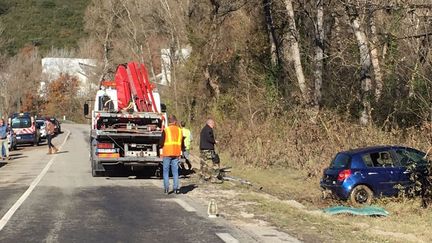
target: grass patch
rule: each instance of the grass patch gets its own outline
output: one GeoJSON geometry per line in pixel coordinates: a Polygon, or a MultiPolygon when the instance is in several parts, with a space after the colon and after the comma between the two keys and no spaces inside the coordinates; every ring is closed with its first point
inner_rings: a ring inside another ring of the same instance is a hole
{"type": "MultiPolygon", "coordinates": [[[[307,172],[290,168],[276,168],[260,169],[227,160],[225,155],[222,155],[223,166],[233,166],[232,175],[246,179],[258,187],[263,187],[263,191],[280,200],[274,200],[264,194],[260,195],[258,190],[252,193],[249,186],[233,186],[243,193],[238,199],[242,201],[249,201],[258,203],[248,207],[248,211],[253,212],[261,218],[285,230],[299,238],[309,242],[317,240],[321,242],[347,241],[362,242],[432,242],[432,232],[428,229],[432,222],[432,211],[420,208],[420,200],[416,199],[396,198],[385,198],[375,201],[375,205],[383,207],[391,213],[389,217],[371,217],[344,215],[331,216],[309,213],[331,206],[346,204],[340,201],[322,200],[319,185],[319,178],[307,178],[307,172]],[[291,199],[296,200],[306,206],[306,210],[300,210],[285,202],[291,199]]],[[[230,189],[230,184],[224,183],[223,189],[230,189]]]]}
{"type": "MultiPolygon", "coordinates": [[[[258,204],[253,204],[249,206],[249,210],[253,212],[264,220],[274,223],[278,227],[284,229],[302,241],[311,242],[334,242],[338,241],[347,242],[406,242],[406,239],[398,239],[394,237],[376,234],[376,232],[369,230],[368,224],[361,224],[357,223],[357,217],[347,216],[330,216],[317,213],[309,213],[292,207],[281,201],[271,201],[264,197],[254,194],[245,194],[240,197],[240,200],[256,202],[258,204]]],[[[374,221],[382,222],[383,218],[373,218],[374,221]]]]}
{"type": "Polygon", "coordinates": [[[386,131],[377,127],[361,127],[330,113],[321,115],[316,122],[312,122],[300,113],[289,113],[281,118],[273,117],[260,123],[249,124],[223,121],[224,129],[216,130],[219,142],[217,147],[221,152],[222,166],[233,166],[230,175],[248,180],[255,186],[251,187],[237,185],[232,188],[243,194],[241,200],[250,200],[259,204],[249,206],[248,210],[269,222],[307,241],[333,242],[337,241],[374,242],[432,242],[432,232],[428,229],[432,222],[432,211],[420,208],[420,201],[396,198],[378,200],[374,203],[390,212],[390,217],[372,217],[343,215],[331,216],[311,214],[311,211],[323,209],[332,206],[347,204],[340,201],[322,200],[319,182],[323,169],[328,166],[331,160],[337,152],[354,148],[381,144],[385,145],[396,144],[405,145],[427,151],[429,142],[423,131],[415,128],[386,131]],[[301,209],[288,203],[290,199],[302,203],[307,209],[301,209]],[[265,192],[257,197],[254,192],[265,192]],[[253,195],[243,196],[249,193],[253,195]]]}
{"type": "MultiPolygon", "coordinates": [[[[252,182],[253,184],[263,188],[262,191],[270,194],[276,196],[281,199],[294,199],[316,209],[317,203],[321,202],[320,196],[322,195],[319,186],[319,178],[307,178],[307,172],[290,168],[279,168],[259,169],[249,166],[240,165],[234,162],[224,159],[224,166],[231,166],[233,169],[230,175],[246,179],[252,182]]],[[[223,159],[226,156],[222,156],[223,159]]]]}

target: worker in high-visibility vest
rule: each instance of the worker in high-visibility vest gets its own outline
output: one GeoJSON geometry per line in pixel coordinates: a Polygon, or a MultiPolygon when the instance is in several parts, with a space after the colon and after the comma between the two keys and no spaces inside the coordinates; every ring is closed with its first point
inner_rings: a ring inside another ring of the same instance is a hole
{"type": "Polygon", "coordinates": [[[182,129],[178,126],[176,117],[174,115],[170,115],[168,119],[169,123],[168,127],[165,128],[162,134],[160,145],[162,149],[163,165],[163,170],[164,192],[169,195],[169,174],[170,166],[173,176],[173,189],[174,193],[178,194],[180,193],[179,186],[179,182],[178,165],[180,157],[182,153],[183,140],[182,129]]]}
{"type": "MultiPolygon", "coordinates": [[[[183,121],[181,123],[182,132],[184,140],[183,156],[185,159],[185,163],[186,163],[188,167],[187,169],[191,171],[192,167],[190,160],[190,153],[192,137],[192,133],[191,133],[190,129],[186,128],[186,123],[187,122],[183,121]]],[[[181,165],[182,169],[186,169],[186,168],[182,163],[181,165]]]]}

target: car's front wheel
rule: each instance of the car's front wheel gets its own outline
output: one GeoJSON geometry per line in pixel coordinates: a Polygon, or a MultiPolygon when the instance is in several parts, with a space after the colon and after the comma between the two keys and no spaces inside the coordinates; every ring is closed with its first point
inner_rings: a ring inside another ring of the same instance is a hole
{"type": "Polygon", "coordinates": [[[349,199],[351,204],[355,205],[356,206],[366,205],[370,205],[372,201],[373,197],[373,193],[371,189],[368,186],[364,185],[357,185],[352,191],[349,199]]]}

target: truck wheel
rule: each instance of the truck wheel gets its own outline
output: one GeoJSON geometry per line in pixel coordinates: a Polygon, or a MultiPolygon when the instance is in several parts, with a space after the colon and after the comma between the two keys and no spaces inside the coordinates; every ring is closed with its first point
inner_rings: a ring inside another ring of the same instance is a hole
{"type": "Polygon", "coordinates": [[[105,175],[105,173],[101,171],[97,171],[92,168],[92,176],[95,177],[101,177],[105,175]]]}
{"type": "Polygon", "coordinates": [[[351,204],[355,206],[370,205],[372,201],[373,197],[373,193],[371,189],[365,185],[357,185],[352,191],[349,199],[351,204]]]}
{"type": "Polygon", "coordinates": [[[96,164],[97,162],[91,158],[90,161],[91,159],[91,164],[92,176],[95,177],[100,177],[105,176],[105,172],[103,171],[97,171],[96,168],[96,164]]]}
{"type": "Polygon", "coordinates": [[[91,167],[92,172],[92,176],[95,177],[101,177],[105,175],[105,172],[103,171],[96,171],[95,166],[96,168],[95,163],[95,161],[92,160],[91,162],[92,164],[92,169],[91,167]]]}

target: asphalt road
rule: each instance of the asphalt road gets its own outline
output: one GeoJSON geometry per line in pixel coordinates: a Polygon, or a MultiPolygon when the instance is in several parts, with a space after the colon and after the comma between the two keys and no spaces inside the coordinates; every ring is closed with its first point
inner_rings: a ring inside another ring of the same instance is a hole
{"type": "Polygon", "coordinates": [[[63,124],[63,128],[65,132],[54,139],[54,144],[59,145],[64,143],[58,155],[47,155],[47,146],[33,147],[23,147],[13,153],[13,159],[6,164],[0,164],[0,228],[4,226],[0,232],[0,242],[223,242],[222,237],[227,242],[256,242],[255,238],[230,225],[221,219],[210,219],[206,217],[205,208],[200,208],[187,194],[177,195],[166,195],[162,194],[161,179],[128,179],[127,177],[95,178],[91,177],[88,148],[88,126],[63,124]]]}

